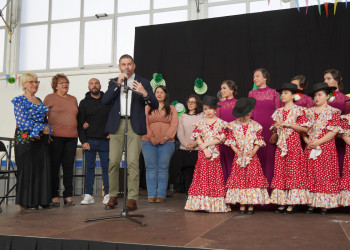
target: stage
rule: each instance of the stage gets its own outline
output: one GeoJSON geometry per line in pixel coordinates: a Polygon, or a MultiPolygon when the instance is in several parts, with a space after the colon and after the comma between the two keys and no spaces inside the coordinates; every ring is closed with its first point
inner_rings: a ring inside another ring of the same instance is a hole
{"type": "MultiPolygon", "coordinates": [[[[2,205],[3,211],[0,216],[0,237],[0,249],[4,248],[6,240],[25,244],[25,248],[9,248],[12,249],[39,249],[36,242],[36,248],[30,247],[26,242],[33,242],[37,240],[45,240],[52,245],[58,245],[47,239],[61,239],[61,246],[70,245],[72,249],[161,249],[166,246],[173,247],[224,249],[350,249],[350,210],[331,211],[328,215],[323,216],[318,213],[308,215],[300,211],[293,215],[274,214],[274,211],[257,209],[255,215],[240,215],[237,208],[231,212],[223,214],[211,214],[200,212],[189,212],[184,210],[184,194],[175,193],[172,197],[167,198],[165,203],[148,203],[146,194],[143,190],[138,203],[138,209],[130,214],[137,213],[144,214],[144,218],[139,219],[148,225],[142,226],[124,218],[92,222],[84,222],[88,218],[118,215],[120,214],[122,199],[119,199],[119,206],[113,210],[104,210],[104,206],[101,202],[103,197],[94,196],[96,204],[90,205],[80,205],[81,197],[75,197],[76,206],[66,208],[62,207],[58,208],[35,211],[19,211],[19,207],[13,204],[2,205]],[[83,248],[93,241],[95,247],[83,248]],[[22,236],[35,238],[10,237],[5,236],[22,236]]],[[[70,249],[61,247],[49,249],[70,249]]]]}

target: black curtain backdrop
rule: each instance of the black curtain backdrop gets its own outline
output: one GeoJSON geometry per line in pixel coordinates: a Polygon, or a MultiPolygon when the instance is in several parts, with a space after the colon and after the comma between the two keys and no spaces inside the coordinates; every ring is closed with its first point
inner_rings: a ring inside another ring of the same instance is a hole
{"type": "Polygon", "coordinates": [[[232,79],[238,84],[238,97],[247,96],[253,85],[252,76],[254,70],[260,67],[264,67],[270,72],[271,78],[270,88],[276,88],[281,84],[289,81],[294,75],[303,74],[309,78],[309,85],[323,81],[323,72],[329,68],[336,68],[342,72],[345,88],[344,93],[350,93],[350,88],[347,83],[350,79],[350,6],[346,9],[344,3],[338,3],[336,14],[334,16],[334,5],[329,3],[329,17],[326,18],[324,6],[322,4],[322,16],[319,15],[317,6],[309,7],[307,16],[305,12],[305,8],[301,8],[300,14],[296,9],[292,9],[201,20],[150,26],[136,28],[134,54],[136,65],[136,73],[150,80],[155,72],[163,74],[172,99],[183,103],[187,96],[193,93],[194,80],[199,76],[209,85],[207,94],[215,96],[218,91],[223,80],[232,79]]]}

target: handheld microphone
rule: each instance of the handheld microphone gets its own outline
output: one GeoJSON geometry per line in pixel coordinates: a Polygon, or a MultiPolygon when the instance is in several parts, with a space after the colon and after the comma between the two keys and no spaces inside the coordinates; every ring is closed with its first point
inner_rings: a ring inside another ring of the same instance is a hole
{"type": "MultiPolygon", "coordinates": [[[[127,92],[128,87],[127,89],[128,86],[127,85],[127,79],[128,81],[127,77],[125,77],[124,80],[124,92],[127,92]]],[[[128,74],[128,71],[126,70],[123,72],[126,76],[128,74]]]]}

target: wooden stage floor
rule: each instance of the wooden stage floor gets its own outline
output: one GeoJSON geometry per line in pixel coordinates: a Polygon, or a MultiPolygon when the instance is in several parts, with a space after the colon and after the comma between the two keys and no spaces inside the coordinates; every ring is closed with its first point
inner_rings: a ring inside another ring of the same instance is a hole
{"type": "MultiPolygon", "coordinates": [[[[146,194],[142,192],[138,205],[139,209],[131,213],[142,213],[146,217],[139,219],[148,224],[144,227],[124,218],[85,223],[85,218],[120,215],[121,204],[114,210],[104,210],[104,206],[101,202],[103,197],[95,196],[95,205],[80,205],[81,197],[75,197],[76,206],[66,208],[62,207],[53,209],[21,212],[18,206],[11,204],[2,206],[3,211],[0,215],[0,235],[11,235],[83,240],[158,245],[198,248],[223,249],[340,249],[350,249],[350,209],[345,209],[323,216],[318,213],[307,215],[300,211],[293,215],[274,214],[272,210],[256,210],[255,215],[239,215],[237,208],[231,212],[223,214],[211,214],[199,212],[189,212],[184,210],[184,194],[175,194],[167,199],[163,204],[150,204],[146,202],[146,194]]],[[[121,198],[118,203],[122,203],[121,198]]]]}

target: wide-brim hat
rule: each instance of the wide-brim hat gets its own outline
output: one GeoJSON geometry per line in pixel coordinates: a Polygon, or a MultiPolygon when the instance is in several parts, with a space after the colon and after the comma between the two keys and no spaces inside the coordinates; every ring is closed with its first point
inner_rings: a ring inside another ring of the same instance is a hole
{"type": "Polygon", "coordinates": [[[279,88],[275,90],[280,93],[284,90],[288,90],[292,92],[293,93],[299,92],[299,90],[296,84],[290,83],[283,83],[280,88],[279,88]]]}
{"type": "Polygon", "coordinates": [[[206,83],[200,78],[197,78],[194,83],[195,87],[194,85],[194,90],[197,94],[201,95],[205,93],[206,93],[208,88],[206,83]]]}
{"type": "Polygon", "coordinates": [[[313,97],[315,93],[322,90],[326,90],[327,92],[331,92],[337,89],[335,88],[337,87],[332,87],[328,86],[328,84],[324,82],[320,82],[322,83],[317,83],[311,86],[311,88],[307,91],[307,95],[313,97]]]}
{"type": "Polygon", "coordinates": [[[208,95],[204,96],[202,103],[203,105],[207,105],[213,107],[222,107],[216,103],[218,103],[218,99],[217,98],[212,96],[206,96],[208,95]]]}
{"type": "Polygon", "coordinates": [[[253,110],[256,104],[256,99],[251,97],[245,98],[247,97],[243,97],[238,99],[232,112],[233,116],[238,117],[236,118],[242,117],[246,115],[251,111],[253,110]]]}

